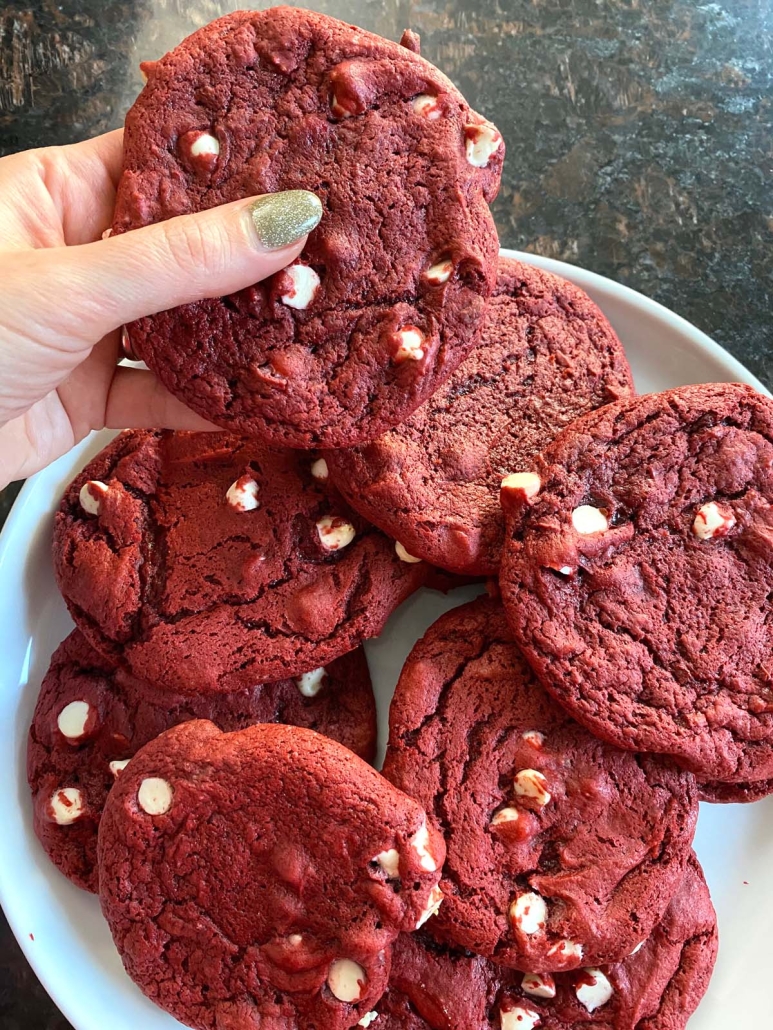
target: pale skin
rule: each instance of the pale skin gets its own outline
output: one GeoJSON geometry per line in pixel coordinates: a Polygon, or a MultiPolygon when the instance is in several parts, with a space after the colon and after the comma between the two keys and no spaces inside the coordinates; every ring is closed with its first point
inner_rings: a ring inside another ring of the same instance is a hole
{"type": "Polygon", "coordinates": [[[121,130],[75,145],[24,152],[0,160],[0,488],[40,470],[96,428],[155,428],[199,430],[214,428],[173,397],[148,370],[116,366],[121,357],[120,327],[134,319],[199,299],[226,295],[266,278],[291,262],[301,252],[306,236],[280,249],[265,249],[250,218],[250,199],[174,219],[103,240],[102,234],[111,224],[122,158],[121,130]]]}

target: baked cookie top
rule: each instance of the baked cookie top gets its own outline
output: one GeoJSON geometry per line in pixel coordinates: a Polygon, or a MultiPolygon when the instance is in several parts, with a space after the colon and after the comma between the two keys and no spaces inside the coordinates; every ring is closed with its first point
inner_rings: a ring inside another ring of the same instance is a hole
{"type": "Polygon", "coordinates": [[[259,722],[280,722],[309,728],[337,740],[368,761],[374,757],[376,740],[376,709],[366,658],[362,647],[299,677],[255,686],[229,694],[178,695],[159,690],[100,655],[77,629],[56,649],[41,687],[28,739],[27,773],[33,799],[35,832],[50,858],[66,876],[83,889],[96,891],[98,878],[96,860],[98,825],[108,792],[137,750],[171,726],[193,719],[210,719],[223,731],[232,731],[259,722]]]}
{"type": "Polygon", "coordinates": [[[99,832],[100,895],[103,909],[128,974],[151,999],[189,1026],[199,1028],[262,1026],[337,1030],[355,1025],[386,989],[391,945],[399,933],[415,929],[440,902],[437,885],[444,856],[442,837],[428,825],[423,809],[345,748],[312,731],[271,723],[224,735],[209,721],[180,724],[155,739],[134,756],[108,796],[99,832]]]}
{"type": "Polygon", "coordinates": [[[509,520],[500,584],[515,638],[542,682],[573,715],[599,736],[631,750],[671,753],[701,780],[740,783],[773,778],[773,638],[770,597],[773,530],[773,402],[743,384],[703,384],[618,402],[585,416],[561,434],[533,465],[540,490],[528,499],[522,490],[502,489],[502,501],[509,520]]]}
{"type": "Polygon", "coordinates": [[[233,13],[194,33],[158,62],[146,66],[148,82],[126,118],[123,173],[118,187],[114,233],[238,199],[285,190],[306,189],[320,197],[324,215],[297,262],[269,280],[222,299],[206,300],[141,320],[129,327],[133,347],[177,397],[208,419],[229,430],[294,447],[345,446],[373,438],[406,417],[444,381],[475,344],[495,278],[498,239],[488,205],[497,193],[505,147],[495,127],[471,110],[453,83],[411,49],[315,12],[287,7],[233,13]]]}
{"type": "Polygon", "coordinates": [[[707,989],[717,952],[717,922],[702,872],[694,855],[690,860],[684,880],[659,925],[636,953],[613,965],[554,974],[524,974],[498,966],[482,958],[439,945],[424,935],[401,935],[395,947],[388,991],[373,1011],[379,1016],[369,1021],[375,1030],[584,1030],[589,1027],[610,1030],[683,1030],[707,989]]]}
{"type": "Polygon", "coordinates": [[[622,346],[603,314],[581,289],[549,273],[507,258],[499,258],[497,286],[489,304],[481,342],[434,395],[401,424],[367,445],[330,452],[326,455],[333,479],[356,510],[401,542],[408,552],[455,572],[492,575],[498,571],[504,537],[504,521],[499,501],[500,484],[506,476],[530,473],[535,455],[580,414],[633,393],[633,381],[622,346]]]}
{"type": "Polygon", "coordinates": [[[68,489],[55,519],[54,561],[58,583],[77,625],[99,650],[129,666],[135,675],[176,693],[225,692],[253,687],[257,683],[296,676],[330,662],[380,632],[391,611],[430,576],[430,566],[402,561],[390,539],[355,515],[322,477],[325,470],[311,455],[267,446],[226,434],[131,431],[122,434],[88,465],[68,489]]]}
{"type": "Polygon", "coordinates": [[[445,903],[427,926],[431,935],[487,957],[503,965],[540,973],[595,965],[624,958],[659,921],[683,877],[697,818],[697,789],[692,775],[654,757],[634,755],[599,741],[574,721],[539,685],[516,648],[500,603],[482,598],[444,614],[414,647],[400,676],[390,711],[390,737],[383,774],[422,804],[446,839],[447,855],[442,881],[445,903]]]}

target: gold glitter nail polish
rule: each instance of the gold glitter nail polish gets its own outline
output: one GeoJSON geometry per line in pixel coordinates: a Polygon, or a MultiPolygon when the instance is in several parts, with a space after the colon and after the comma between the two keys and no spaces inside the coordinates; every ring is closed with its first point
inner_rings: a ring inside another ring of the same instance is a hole
{"type": "Polygon", "coordinates": [[[277,250],[289,245],[308,233],[319,224],[323,211],[321,202],[315,194],[304,190],[291,190],[259,197],[251,206],[249,211],[260,246],[266,250],[277,250]]]}

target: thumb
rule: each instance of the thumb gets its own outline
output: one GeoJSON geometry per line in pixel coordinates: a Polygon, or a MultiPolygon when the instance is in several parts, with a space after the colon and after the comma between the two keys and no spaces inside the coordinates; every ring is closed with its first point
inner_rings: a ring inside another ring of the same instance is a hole
{"type": "Polygon", "coordinates": [[[45,308],[36,314],[37,327],[46,330],[47,343],[56,334],[66,350],[85,342],[91,344],[114,329],[137,318],[201,299],[227,295],[268,277],[291,262],[301,251],[308,233],[321,221],[322,204],[312,192],[292,190],[228,204],[190,215],[181,216],[89,244],[34,251],[27,257],[33,264],[38,296],[62,298],[47,318],[45,308]]]}

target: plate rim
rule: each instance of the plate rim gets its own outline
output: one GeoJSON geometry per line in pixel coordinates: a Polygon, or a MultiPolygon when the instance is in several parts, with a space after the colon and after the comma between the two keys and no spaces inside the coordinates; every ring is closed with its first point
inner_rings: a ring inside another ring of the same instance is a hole
{"type": "MultiPolygon", "coordinates": [[[[736,358],[704,332],[684,318],[658,302],[625,285],[593,271],[555,259],[508,248],[500,248],[500,255],[538,267],[571,281],[593,295],[600,308],[604,311],[604,298],[626,305],[667,326],[684,341],[688,348],[706,353],[717,363],[727,369],[728,381],[745,382],[768,397],[772,395],[761,381],[736,358]]],[[[47,952],[34,947],[23,925],[22,903],[17,903],[13,896],[13,886],[0,863],[0,903],[11,931],[35,975],[53,1003],[76,1030],[96,1030],[82,1005],[78,1005],[73,994],[64,996],[48,972],[47,952]]],[[[9,558],[11,543],[24,518],[39,479],[46,473],[45,468],[27,480],[13,503],[0,533],[0,583],[9,558]]]]}

